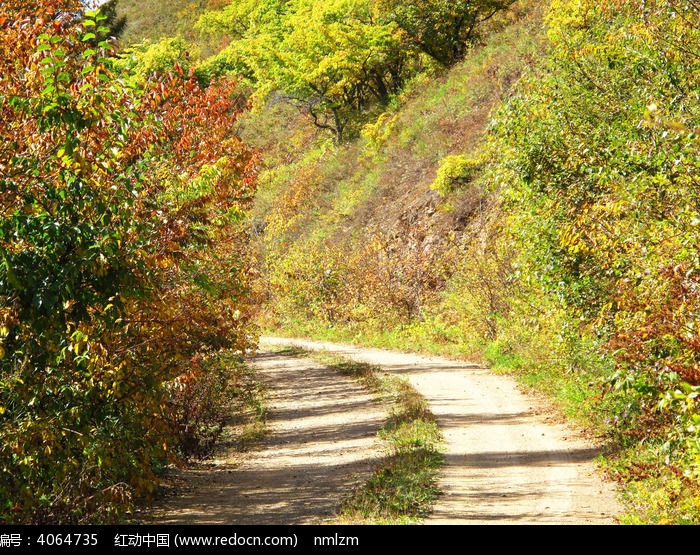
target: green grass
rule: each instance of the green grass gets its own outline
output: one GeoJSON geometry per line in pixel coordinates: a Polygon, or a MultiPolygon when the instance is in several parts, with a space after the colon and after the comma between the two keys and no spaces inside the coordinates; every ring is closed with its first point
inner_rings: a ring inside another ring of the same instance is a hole
{"type": "Polygon", "coordinates": [[[183,36],[189,40],[197,40],[198,36],[193,29],[195,23],[203,10],[202,3],[191,0],[169,0],[165,2],[161,0],[118,0],[117,5],[118,14],[127,18],[126,28],[120,42],[124,45],[139,43],[145,39],[156,41],[163,37],[183,36]]]}
{"type": "Polygon", "coordinates": [[[425,400],[406,380],[383,373],[381,368],[319,353],[309,355],[326,365],[354,378],[389,405],[391,414],[378,433],[386,446],[388,453],[369,480],[350,494],[341,505],[340,523],[402,524],[419,521],[429,515],[440,493],[437,484],[439,473],[445,461],[441,451],[442,436],[434,416],[428,408],[425,400]]]}

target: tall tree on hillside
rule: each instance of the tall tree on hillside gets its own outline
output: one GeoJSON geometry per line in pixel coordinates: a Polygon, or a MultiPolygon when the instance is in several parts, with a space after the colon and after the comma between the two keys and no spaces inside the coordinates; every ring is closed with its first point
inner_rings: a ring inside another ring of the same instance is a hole
{"type": "Polygon", "coordinates": [[[390,20],[395,21],[406,33],[410,41],[423,52],[444,65],[449,66],[464,58],[468,47],[478,36],[478,26],[515,2],[515,0],[460,0],[456,1],[440,0],[379,0],[380,8],[390,20]]]}
{"type": "Polygon", "coordinates": [[[330,2],[305,2],[288,19],[291,29],[276,46],[275,51],[264,59],[264,74],[296,104],[309,114],[317,126],[331,130],[341,140],[347,125],[373,103],[385,104],[401,87],[406,54],[402,47],[403,40],[394,23],[380,23],[371,2],[337,0],[330,2]]]}
{"type": "Polygon", "coordinates": [[[374,103],[385,104],[402,86],[408,51],[404,47],[405,39],[395,22],[382,20],[374,3],[367,0],[299,0],[288,2],[277,0],[258,0],[244,4],[252,10],[244,14],[238,4],[203,17],[199,26],[203,31],[223,32],[235,40],[209,65],[219,71],[223,68],[246,75],[254,84],[260,97],[276,90],[308,115],[318,127],[329,130],[340,140],[345,134],[348,125],[374,103]]]}

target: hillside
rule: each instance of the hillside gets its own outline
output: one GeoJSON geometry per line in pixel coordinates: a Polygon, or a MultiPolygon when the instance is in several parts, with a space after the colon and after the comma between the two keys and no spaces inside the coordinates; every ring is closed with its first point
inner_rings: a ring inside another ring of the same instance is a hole
{"type": "Polygon", "coordinates": [[[279,128],[274,121],[293,121],[294,115],[277,104],[250,120],[247,137],[263,137],[267,166],[252,218],[261,260],[262,325],[276,332],[459,355],[520,376],[526,385],[548,393],[571,418],[578,419],[610,440],[610,472],[631,484],[628,522],[697,522],[698,419],[697,274],[697,123],[695,46],[700,15],[694,7],[673,3],[620,2],[603,7],[554,1],[545,20],[543,3],[519,2],[490,23],[482,41],[448,71],[421,72],[380,113],[363,126],[357,138],[336,145],[328,134],[298,123],[279,128]]]}
{"type": "Polygon", "coordinates": [[[121,39],[122,44],[128,44],[139,43],[144,40],[156,41],[163,37],[182,35],[191,40],[197,39],[192,27],[192,25],[207,6],[208,2],[188,0],[172,0],[168,2],[139,1],[134,0],[117,0],[118,14],[126,16],[127,20],[125,29],[121,39]]]}
{"type": "MultiPolygon", "coordinates": [[[[443,330],[431,329],[437,316],[468,249],[475,248],[494,231],[487,225],[500,204],[495,190],[470,175],[456,175],[440,187],[436,183],[439,168],[453,157],[478,161],[482,156],[494,112],[509,95],[512,86],[546,50],[541,4],[518,3],[491,24],[489,39],[472,49],[467,59],[448,71],[437,69],[417,75],[380,115],[365,125],[357,138],[337,146],[330,136],[300,122],[298,115],[277,104],[250,118],[243,134],[250,139],[264,137],[263,149],[266,168],[252,214],[254,228],[264,230],[259,237],[265,260],[266,290],[273,292],[273,301],[265,304],[264,324],[293,333],[322,333],[350,339],[378,341],[407,348],[428,348],[437,341],[441,348],[476,355],[464,333],[474,326],[474,339],[479,343],[492,322],[463,321],[461,330],[443,324],[443,330]],[[278,129],[273,124],[277,120],[297,122],[278,129]]],[[[489,264],[471,259],[470,264],[489,264]]],[[[468,291],[476,296],[484,291],[468,291]]]]}
{"type": "MultiPolygon", "coordinates": [[[[2,218],[0,279],[0,384],[0,414],[9,424],[50,408],[54,389],[99,406],[133,385],[128,368],[151,389],[149,416],[125,405],[124,445],[152,420],[158,423],[156,455],[144,440],[141,460],[128,462],[129,474],[113,495],[119,514],[167,462],[176,427],[193,428],[167,412],[169,395],[184,390],[179,411],[198,407],[208,395],[225,398],[229,365],[243,371],[236,356],[252,346],[257,331],[433,353],[481,363],[548,397],[558,411],[605,443],[604,469],[624,485],[625,523],[700,523],[700,231],[700,82],[700,7],[676,0],[460,0],[456,2],[370,0],[117,1],[128,22],[115,56],[88,47],[95,34],[79,29],[64,42],[82,55],[66,58],[55,42],[26,48],[26,63],[49,81],[34,91],[37,103],[7,102],[28,124],[7,126],[7,136],[26,145],[27,177],[45,167],[33,144],[46,144],[49,191],[20,197],[27,206],[2,218]],[[94,110],[71,96],[85,79],[108,95],[94,94],[94,110]],[[113,149],[83,149],[70,138],[80,133],[95,143],[107,132],[113,149]],[[37,367],[49,365],[56,383],[34,382],[24,351],[37,367]],[[109,353],[115,353],[114,379],[92,379],[109,353]],[[32,275],[36,259],[61,278],[50,282],[32,275]],[[32,54],[44,56],[56,75],[32,67],[32,54]],[[139,223],[133,230],[123,222],[132,205],[139,223]],[[70,211],[65,193],[87,196],[70,211]],[[44,237],[68,237],[54,250],[44,237]],[[122,77],[109,86],[102,70],[122,77]],[[42,136],[16,138],[20,128],[42,136]],[[114,217],[101,210],[114,201],[114,217]],[[16,278],[15,261],[28,278],[16,278]],[[73,111],[56,108],[69,100],[73,111]]],[[[105,443],[110,431],[97,426],[99,448],[78,447],[43,428],[31,432],[30,444],[45,442],[87,468],[127,455],[105,443]]],[[[45,486],[43,519],[70,508],[69,497],[53,502],[52,468],[39,467],[38,453],[23,458],[28,490],[45,486]]],[[[189,438],[202,453],[219,436],[221,424],[201,425],[212,434],[189,438]]],[[[20,424],[6,432],[7,445],[18,445],[27,431],[20,424]]],[[[8,75],[21,74],[8,46],[2,59],[8,75]]],[[[60,417],[89,423],[80,413],[56,409],[60,417]]],[[[8,447],[0,456],[13,465],[18,455],[8,447]]],[[[202,418],[220,419],[221,405],[202,418]]],[[[0,82],[10,92],[17,85],[11,78],[0,82]]],[[[193,456],[180,444],[178,456],[193,456]]]]}

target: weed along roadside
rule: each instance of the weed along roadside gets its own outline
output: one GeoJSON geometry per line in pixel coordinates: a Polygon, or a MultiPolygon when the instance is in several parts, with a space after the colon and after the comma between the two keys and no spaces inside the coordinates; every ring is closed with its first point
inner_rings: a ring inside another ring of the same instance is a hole
{"type": "Polygon", "coordinates": [[[405,379],[385,373],[380,367],[335,355],[317,351],[310,351],[312,358],[355,379],[388,406],[389,417],[379,430],[378,435],[386,446],[387,454],[373,471],[373,475],[342,502],[338,522],[356,524],[399,524],[420,521],[430,514],[440,492],[437,486],[439,472],[445,460],[441,451],[442,437],[433,414],[429,411],[425,400],[405,379]]]}

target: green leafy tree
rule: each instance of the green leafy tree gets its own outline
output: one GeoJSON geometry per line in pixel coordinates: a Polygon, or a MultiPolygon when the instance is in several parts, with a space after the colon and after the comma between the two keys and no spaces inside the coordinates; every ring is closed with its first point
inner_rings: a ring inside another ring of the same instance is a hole
{"type": "Polygon", "coordinates": [[[463,58],[469,45],[477,38],[478,26],[509,5],[513,0],[475,0],[455,2],[432,1],[410,2],[355,0],[247,0],[230,4],[222,10],[208,12],[199,19],[198,28],[202,33],[221,37],[229,44],[217,55],[205,63],[201,71],[210,75],[231,72],[244,76],[254,88],[256,98],[263,99],[275,91],[292,102],[308,115],[316,126],[331,131],[338,141],[356,132],[365,115],[374,107],[384,106],[421,67],[421,51],[447,66],[463,58]]]}
{"type": "Polygon", "coordinates": [[[445,66],[449,66],[463,59],[470,44],[479,38],[479,26],[507,7],[514,3],[514,0],[460,0],[456,1],[442,0],[380,0],[379,5],[384,18],[396,22],[405,32],[409,42],[421,51],[445,66]]]}
{"type": "Polygon", "coordinates": [[[349,124],[358,119],[372,103],[385,104],[402,86],[408,54],[403,47],[403,36],[394,22],[382,22],[373,2],[361,0],[335,0],[328,2],[313,0],[298,0],[286,2],[260,0],[256,2],[231,5],[227,9],[204,16],[199,23],[200,28],[227,34],[233,38],[232,44],[207,65],[216,72],[225,69],[240,72],[252,81],[260,98],[277,90],[310,117],[318,127],[329,130],[341,141],[349,124]]]}
{"type": "Polygon", "coordinates": [[[394,24],[379,24],[370,2],[337,0],[333,2],[300,2],[288,21],[291,30],[274,48],[274,54],[263,61],[264,78],[270,81],[274,87],[280,89],[312,117],[316,125],[334,132],[339,141],[342,137],[349,122],[359,119],[364,110],[374,102],[385,104],[401,87],[406,54],[402,49],[402,38],[394,24]]]}

